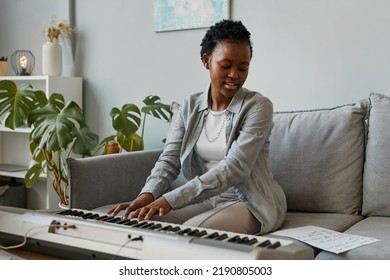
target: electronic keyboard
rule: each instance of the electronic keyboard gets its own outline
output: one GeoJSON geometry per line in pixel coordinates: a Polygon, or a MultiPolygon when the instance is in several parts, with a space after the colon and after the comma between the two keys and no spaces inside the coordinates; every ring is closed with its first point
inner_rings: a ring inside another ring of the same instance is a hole
{"type": "Polygon", "coordinates": [[[290,240],[243,234],[197,227],[189,227],[165,222],[147,221],[139,221],[135,219],[124,219],[88,210],[74,209],[51,211],[37,211],[11,207],[0,206],[0,243],[1,247],[23,244],[23,248],[67,259],[171,259],[285,259],[314,259],[313,248],[290,240]]]}

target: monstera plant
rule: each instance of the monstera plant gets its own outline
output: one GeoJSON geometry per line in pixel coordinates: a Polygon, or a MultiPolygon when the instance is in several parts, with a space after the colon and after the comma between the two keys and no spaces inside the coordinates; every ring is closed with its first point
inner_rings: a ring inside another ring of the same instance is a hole
{"type": "Polygon", "coordinates": [[[102,140],[102,141],[97,149],[104,147],[103,154],[106,154],[118,152],[122,149],[128,152],[132,151],[143,150],[144,148],[144,135],[146,119],[147,115],[170,122],[172,115],[169,105],[160,102],[160,98],[158,96],[148,95],[142,102],[146,105],[139,109],[136,105],[131,103],[123,105],[121,109],[115,107],[111,110],[110,115],[112,119],[112,127],[116,130],[116,134],[109,136],[102,140]],[[141,129],[141,134],[137,133],[140,127],[141,129]]]}
{"type": "Polygon", "coordinates": [[[82,110],[75,102],[71,101],[65,104],[64,98],[61,94],[53,93],[48,99],[45,93],[40,90],[34,91],[31,85],[22,85],[19,90],[14,82],[6,80],[0,81],[0,120],[7,127],[11,129],[25,125],[31,127],[30,138],[30,149],[33,161],[25,175],[25,184],[27,188],[31,188],[43,172],[48,173],[52,179],[52,185],[60,200],[61,205],[68,205],[68,178],[64,158],[71,154],[86,156],[91,156],[98,143],[98,136],[89,130],[85,122],[82,110]]]}
{"type": "Polygon", "coordinates": [[[33,161],[25,175],[25,186],[30,189],[42,174],[47,172],[52,179],[52,185],[59,198],[62,205],[68,205],[68,177],[64,159],[70,155],[91,156],[99,154],[118,152],[122,149],[128,151],[144,150],[144,130],[147,115],[170,122],[172,114],[169,105],[161,103],[159,97],[151,95],[142,100],[145,105],[140,110],[136,105],[131,103],[123,105],[121,109],[117,108],[112,108],[110,115],[112,119],[112,125],[116,133],[104,139],[99,143],[98,136],[89,129],[85,121],[83,112],[79,105],[72,101],[65,103],[63,95],[59,93],[53,93],[48,97],[42,90],[34,90],[30,84],[21,85],[19,89],[13,81],[3,80],[0,84],[0,122],[5,126],[11,129],[25,125],[31,127],[30,138],[30,149],[33,161]],[[137,133],[141,127],[141,134],[137,133]]]}

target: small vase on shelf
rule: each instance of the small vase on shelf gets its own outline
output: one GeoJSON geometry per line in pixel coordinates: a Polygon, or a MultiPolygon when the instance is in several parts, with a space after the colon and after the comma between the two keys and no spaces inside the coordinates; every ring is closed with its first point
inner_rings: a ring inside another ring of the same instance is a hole
{"type": "Polygon", "coordinates": [[[9,62],[5,61],[0,60],[0,76],[7,76],[8,74],[8,63],[9,62]]]}
{"type": "Polygon", "coordinates": [[[60,76],[62,72],[62,48],[60,44],[59,44],[57,40],[53,40],[53,42],[46,42],[42,47],[42,71],[43,75],[52,76],[60,76]]]}

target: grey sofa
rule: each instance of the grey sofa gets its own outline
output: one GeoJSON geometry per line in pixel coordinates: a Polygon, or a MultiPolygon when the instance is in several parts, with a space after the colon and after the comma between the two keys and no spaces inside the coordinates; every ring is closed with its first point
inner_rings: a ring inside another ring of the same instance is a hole
{"type": "MultiPolygon", "coordinates": [[[[373,93],[366,99],[358,102],[333,108],[290,112],[278,112],[274,114],[274,126],[271,138],[270,154],[274,176],[282,186],[286,194],[288,205],[287,219],[282,229],[311,225],[318,226],[341,232],[378,238],[382,241],[356,248],[338,255],[314,248],[316,259],[390,259],[390,98],[384,95],[373,93]]],[[[74,158],[67,159],[70,182],[70,208],[93,209],[103,209],[102,206],[130,200],[137,196],[145,180],[162,150],[153,150],[80,159],[74,158]]],[[[174,185],[179,185],[185,179],[180,177],[174,185]]]]}

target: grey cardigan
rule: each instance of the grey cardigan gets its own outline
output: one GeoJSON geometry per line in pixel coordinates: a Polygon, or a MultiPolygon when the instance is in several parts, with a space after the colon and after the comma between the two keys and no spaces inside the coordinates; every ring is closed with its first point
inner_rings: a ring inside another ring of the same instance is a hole
{"type": "Polygon", "coordinates": [[[156,163],[141,192],[149,192],[156,198],[163,195],[174,209],[179,209],[188,205],[200,202],[226,191],[233,186],[238,197],[262,224],[261,232],[262,234],[278,229],[284,223],[286,211],[286,197],[280,185],[274,180],[271,170],[269,159],[269,139],[273,124],[273,105],[269,99],[256,92],[241,88],[236,94],[226,111],[227,116],[226,131],[227,146],[225,156],[215,167],[206,172],[202,162],[194,148],[203,126],[205,116],[209,113],[208,102],[208,90],[189,96],[174,115],[168,134],[164,150],[156,163]],[[172,182],[176,179],[181,170],[188,182],[174,189],[170,187],[172,182]]]}

